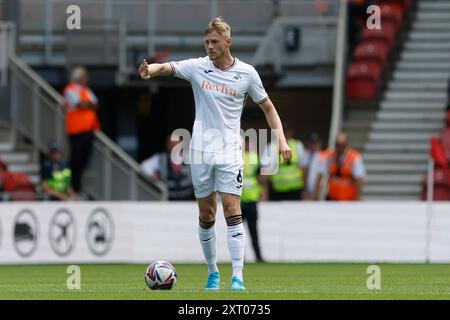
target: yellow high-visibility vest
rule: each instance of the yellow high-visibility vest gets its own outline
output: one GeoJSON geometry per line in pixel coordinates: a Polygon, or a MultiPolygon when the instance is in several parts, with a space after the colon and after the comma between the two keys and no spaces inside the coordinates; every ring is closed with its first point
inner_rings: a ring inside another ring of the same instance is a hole
{"type": "Polygon", "coordinates": [[[280,160],[278,172],[274,175],[271,176],[271,180],[272,188],[275,192],[286,192],[299,190],[303,189],[303,171],[298,165],[298,161],[299,157],[297,147],[297,141],[294,139],[289,139],[288,143],[292,151],[292,156],[289,163],[285,163],[283,158],[280,160]]]}
{"type": "Polygon", "coordinates": [[[258,202],[261,196],[262,191],[262,187],[257,179],[259,166],[259,160],[257,152],[251,152],[245,151],[244,156],[244,169],[243,188],[242,192],[241,201],[246,203],[251,202],[258,202]]]}

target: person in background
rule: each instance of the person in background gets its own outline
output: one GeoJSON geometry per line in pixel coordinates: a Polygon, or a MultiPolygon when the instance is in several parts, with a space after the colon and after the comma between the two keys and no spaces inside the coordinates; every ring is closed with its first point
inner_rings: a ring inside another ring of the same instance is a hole
{"type": "MultiPolygon", "coordinates": [[[[269,194],[270,200],[278,201],[283,200],[302,200],[302,193],[304,186],[304,180],[303,169],[305,158],[305,150],[302,142],[294,138],[294,130],[285,122],[282,127],[286,129],[284,133],[289,146],[292,151],[292,156],[290,160],[286,162],[280,158],[278,172],[270,176],[268,185],[269,187],[269,194]]],[[[274,151],[270,154],[278,156],[274,151]]]]}
{"type": "Polygon", "coordinates": [[[43,190],[50,198],[53,201],[78,200],[79,198],[71,186],[71,170],[63,159],[62,152],[57,143],[53,142],[48,145],[48,158],[43,162],[41,170],[41,185],[43,190]]]}
{"type": "Polygon", "coordinates": [[[317,186],[317,190],[316,197],[319,198],[320,194],[320,185],[324,175],[328,172],[328,190],[327,199],[334,201],[355,201],[360,200],[365,176],[365,170],[362,157],[360,153],[350,147],[348,137],[345,133],[338,133],[335,140],[335,151],[331,152],[324,162],[320,170],[317,186]]]}
{"type": "Polygon", "coordinates": [[[190,166],[183,162],[183,154],[172,151],[179,142],[180,137],[173,135],[174,136],[168,135],[166,142],[166,151],[154,155],[141,163],[141,167],[145,175],[152,181],[161,181],[168,185],[169,191],[169,200],[176,201],[184,201],[195,200],[191,176],[190,166]]]}
{"type": "Polygon", "coordinates": [[[83,67],[75,67],[71,73],[71,81],[64,89],[63,93],[65,101],[66,117],[66,132],[68,136],[70,144],[70,167],[72,171],[72,186],[76,192],[81,192],[81,187],[82,175],[88,164],[92,150],[94,136],[94,132],[100,129],[100,125],[96,112],[98,108],[98,99],[88,86],[88,71],[83,67]]]}
{"type": "Polygon", "coordinates": [[[243,186],[241,200],[241,209],[244,220],[248,222],[247,223],[252,241],[252,245],[257,262],[264,262],[261,252],[259,241],[257,226],[258,210],[258,203],[260,200],[263,193],[264,176],[260,175],[260,169],[259,156],[255,146],[251,145],[247,139],[245,139],[244,163],[243,176],[243,186]]]}
{"type": "Polygon", "coordinates": [[[315,200],[316,198],[317,181],[319,173],[319,169],[322,157],[321,158],[322,148],[322,141],[320,137],[317,133],[312,133],[308,139],[307,146],[305,154],[304,173],[305,177],[305,188],[303,194],[303,200],[315,200]]]}

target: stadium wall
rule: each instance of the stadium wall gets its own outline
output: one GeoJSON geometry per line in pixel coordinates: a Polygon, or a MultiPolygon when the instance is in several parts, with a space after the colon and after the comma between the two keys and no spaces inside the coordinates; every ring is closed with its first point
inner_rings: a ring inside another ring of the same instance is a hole
{"type": "MultiPolygon", "coordinates": [[[[145,263],[159,259],[175,262],[202,262],[203,258],[197,236],[197,206],[195,202],[174,203],[88,202],[82,203],[0,203],[0,264],[60,263],[145,263]]],[[[450,203],[433,203],[431,224],[426,223],[430,207],[424,202],[366,202],[342,204],[332,203],[313,203],[283,202],[283,203],[260,203],[259,229],[263,254],[269,262],[425,262],[427,254],[427,234],[429,234],[429,257],[431,262],[450,262],[450,203]]],[[[217,220],[218,246],[218,257],[221,262],[230,261],[226,241],[226,227],[221,208],[217,220]]],[[[250,239],[247,232],[247,244],[246,259],[251,262],[254,258],[250,243],[250,239]]]]}

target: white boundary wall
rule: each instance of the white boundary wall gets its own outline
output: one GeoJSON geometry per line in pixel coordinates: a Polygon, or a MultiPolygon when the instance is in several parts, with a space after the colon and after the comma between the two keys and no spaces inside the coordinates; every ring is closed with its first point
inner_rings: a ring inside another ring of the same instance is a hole
{"type": "MultiPolygon", "coordinates": [[[[203,257],[197,236],[198,210],[195,202],[174,203],[162,202],[86,202],[82,203],[10,203],[0,204],[0,264],[43,263],[94,263],[98,262],[145,263],[160,259],[176,262],[203,262],[203,257]],[[64,236],[62,227],[57,225],[67,225],[64,236]]],[[[285,262],[425,262],[427,237],[427,204],[423,202],[364,202],[343,204],[333,203],[319,203],[279,202],[275,203],[260,203],[259,208],[259,228],[263,254],[268,261],[285,262]]],[[[450,262],[450,203],[433,203],[429,253],[430,262],[450,262]]],[[[230,261],[226,240],[226,227],[221,208],[219,209],[217,223],[219,261],[230,261]]],[[[250,261],[254,259],[250,238],[247,231],[246,260],[250,261]]]]}

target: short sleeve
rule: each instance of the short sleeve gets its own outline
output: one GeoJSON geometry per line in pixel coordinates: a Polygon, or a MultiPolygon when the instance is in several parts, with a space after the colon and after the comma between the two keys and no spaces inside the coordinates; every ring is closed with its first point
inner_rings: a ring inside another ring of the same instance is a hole
{"type": "Polygon", "coordinates": [[[72,108],[74,108],[80,103],[81,99],[78,93],[73,90],[68,90],[64,93],[64,97],[66,101],[70,106],[72,108]]]}
{"type": "Polygon", "coordinates": [[[365,178],[366,173],[362,158],[361,156],[358,156],[353,165],[353,177],[356,179],[362,178],[361,179],[365,178]]]}
{"type": "Polygon", "coordinates": [[[141,163],[141,167],[143,171],[147,176],[151,176],[160,171],[160,167],[159,154],[156,154],[141,163]]]}
{"type": "Polygon", "coordinates": [[[323,157],[323,158],[319,156],[317,167],[318,167],[318,174],[324,175],[328,173],[329,161],[329,157],[323,157]]]}
{"type": "Polygon", "coordinates": [[[252,99],[256,104],[260,104],[264,102],[269,99],[268,95],[265,90],[259,75],[255,69],[252,69],[248,91],[248,93],[252,99]]]}
{"type": "Polygon", "coordinates": [[[297,140],[297,150],[298,158],[297,162],[301,167],[305,167],[307,164],[306,151],[303,144],[300,140],[297,140]]]}
{"type": "Polygon", "coordinates": [[[198,63],[199,58],[194,58],[196,59],[191,59],[183,60],[175,62],[170,62],[171,68],[172,66],[173,76],[189,81],[191,81],[193,73],[193,71],[195,67],[198,63]]]}

